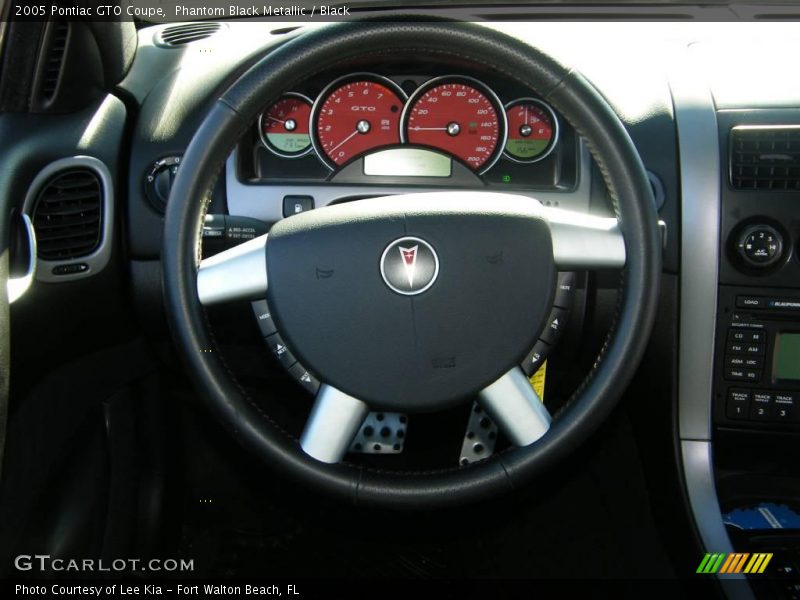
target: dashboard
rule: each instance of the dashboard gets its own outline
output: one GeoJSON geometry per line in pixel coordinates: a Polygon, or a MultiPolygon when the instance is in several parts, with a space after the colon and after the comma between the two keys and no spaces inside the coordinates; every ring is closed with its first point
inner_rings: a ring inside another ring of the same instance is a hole
{"type": "MultiPolygon", "coordinates": [[[[432,78],[419,85],[415,79],[406,77],[401,84],[379,74],[365,72],[347,74],[330,82],[314,101],[299,92],[288,92],[270,105],[259,117],[259,135],[264,148],[280,158],[299,158],[311,153],[332,171],[365,153],[401,145],[419,147],[439,151],[481,175],[493,167],[501,156],[515,162],[530,163],[542,160],[552,151],[558,140],[558,121],[551,107],[538,98],[516,98],[504,104],[490,87],[476,79],[460,75],[449,75],[432,78]]],[[[451,173],[450,161],[435,161],[425,164],[424,159],[414,166],[404,163],[391,167],[370,161],[364,172],[373,175],[414,174],[436,177],[448,177],[451,173]]]]}
{"type": "Polygon", "coordinates": [[[409,63],[380,70],[347,72],[310,80],[269,103],[239,148],[238,174],[249,183],[331,182],[357,184],[426,184],[434,186],[484,186],[513,189],[572,190],[577,183],[578,147],[573,131],[534,91],[492,74],[453,72],[442,66],[409,63]]]}
{"type": "MultiPolygon", "coordinates": [[[[645,411],[661,401],[675,421],[690,504],[706,546],[720,553],[733,548],[720,516],[743,498],[782,498],[784,481],[765,477],[749,484],[749,475],[774,470],[797,475],[797,465],[782,443],[800,433],[800,230],[797,205],[800,98],[773,57],[797,55],[797,46],[760,49],[744,58],[736,44],[754,34],[779,40],[797,32],[768,24],[750,29],[651,23],[607,24],[551,23],[531,34],[526,23],[490,25],[530,42],[582,72],[618,112],[649,174],[664,234],[664,318],[658,326],[663,345],[654,349],[649,374],[664,388],[649,382],[645,411]],[[742,85],[740,72],[750,73],[753,80],[742,85]],[[705,37],[714,43],[690,44],[705,37]]],[[[263,110],[231,150],[214,191],[211,212],[223,217],[223,225],[207,224],[209,236],[224,235],[238,242],[293,214],[339,202],[415,191],[481,189],[522,194],[548,205],[606,215],[612,212],[603,180],[584,142],[566,119],[535,91],[499,73],[457,63],[444,64],[417,56],[383,57],[342,64],[337,70],[300,78],[278,98],[263,98],[263,110]]],[[[160,262],[164,213],[170,182],[192,137],[215,99],[249,66],[301,31],[268,23],[228,23],[209,39],[177,50],[158,43],[163,26],[141,28],[135,62],[117,90],[126,103],[111,95],[97,106],[87,108],[72,129],[60,124],[58,146],[42,138],[41,155],[54,159],[78,153],[96,156],[108,166],[117,186],[109,185],[106,201],[122,215],[125,256],[135,305],[150,315],[161,311],[160,262]],[[104,131],[107,139],[131,139],[124,156],[101,146],[94,131],[104,131]]],[[[616,281],[587,281],[582,274],[570,274],[566,288],[576,294],[553,305],[553,315],[568,314],[570,327],[593,326],[587,315],[595,302],[585,290],[613,296],[616,281]]],[[[253,306],[264,337],[276,335],[265,305],[253,306]]],[[[26,131],[46,130],[54,124],[37,115],[24,123],[26,131]]],[[[298,369],[292,375],[309,389],[319,385],[298,369]]],[[[149,323],[156,337],[164,336],[163,323],[149,323]]],[[[94,275],[53,275],[53,282],[94,275]]],[[[568,330],[561,343],[582,341],[568,330]]],[[[291,372],[290,358],[278,357],[291,372]]]]}

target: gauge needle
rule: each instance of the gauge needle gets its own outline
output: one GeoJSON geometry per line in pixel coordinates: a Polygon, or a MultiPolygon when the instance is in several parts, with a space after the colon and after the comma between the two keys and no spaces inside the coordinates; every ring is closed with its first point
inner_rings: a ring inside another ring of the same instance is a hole
{"type": "Polygon", "coordinates": [[[286,122],[285,121],[274,117],[269,115],[268,114],[268,118],[272,120],[282,124],[286,122]]]}
{"type": "Polygon", "coordinates": [[[333,152],[352,138],[360,132],[357,130],[355,130],[343,140],[338,144],[332,148],[331,148],[329,152],[333,152]]]}
{"type": "Polygon", "coordinates": [[[446,131],[448,127],[422,127],[416,126],[412,128],[415,131],[446,131]]]}

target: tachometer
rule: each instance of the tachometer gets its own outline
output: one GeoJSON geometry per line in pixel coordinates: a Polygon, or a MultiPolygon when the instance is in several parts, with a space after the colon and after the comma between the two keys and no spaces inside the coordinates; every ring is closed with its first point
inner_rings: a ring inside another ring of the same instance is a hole
{"type": "Polygon", "coordinates": [[[431,80],[415,91],[404,110],[401,128],[403,140],[409,143],[425,145],[442,150],[462,160],[476,171],[485,172],[496,162],[504,146],[506,127],[505,114],[497,97],[487,86],[471,78],[448,76],[431,80]]]}
{"type": "Polygon", "coordinates": [[[542,101],[532,98],[521,98],[506,105],[506,112],[508,124],[508,138],[505,148],[506,155],[514,161],[527,163],[539,161],[549,155],[555,146],[558,136],[558,123],[555,115],[551,108],[542,101]]]}
{"type": "Polygon", "coordinates": [[[259,132],[263,145],[276,155],[287,158],[293,158],[305,155],[311,150],[311,140],[309,132],[309,122],[312,106],[311,100],[303,95],[291,92],[284,95],[265,110],[259,118],[259,132]]]}
{"type": "Polygon", "coordinates": [[[400,116],[406,96],[402,89],[390,80],[378,75],[359,73],[335,81],[322,92],[316,102],[311,117],[313,136],[312,141],[320,157],[329,167],[334,168],[367,151],[400,142],[399,129],[400,116]]]}

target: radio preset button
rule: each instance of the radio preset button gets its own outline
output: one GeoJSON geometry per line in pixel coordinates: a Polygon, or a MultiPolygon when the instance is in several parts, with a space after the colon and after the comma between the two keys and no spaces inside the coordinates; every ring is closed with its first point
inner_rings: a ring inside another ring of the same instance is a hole
{"type": "Polygon", "coordinates": [[[798,422],[800,414],[797,410],[798,401],[798,395],[793,393],[783,392],[777,392],[773,394],[774,403],[772,417],[774,421],[784,423],[798,422]]]}
{"type": "Polygon", "coordinates": [[[751,397],[751,392],[747,390],[730,389],[728,393],[728,397],[726,409],[726,414],[729,419],[741,420],[745,420],[749,418],[749,412],[751,397]]]}
{"type": "Polygon", "coordinates": [[[774,403],[774,398],[771,393],[758,391],[752,391],[752,404],[750,412],[750,416],[751,420],[760,421],[767,421],[772,419],[772,414],[774,403]]]}

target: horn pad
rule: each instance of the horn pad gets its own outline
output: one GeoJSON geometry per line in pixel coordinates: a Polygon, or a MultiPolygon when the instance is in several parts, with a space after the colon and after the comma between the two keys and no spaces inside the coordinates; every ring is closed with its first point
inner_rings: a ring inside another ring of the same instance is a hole
{"type": "Polygon", "coordinates": [[[403,412],[422,412],[446,408],[473,395],[523,359],[543,327],[553,300],[556,275],[549,224],[540,215],[540,204],[530,198],[489,193],[452,192],[385,197],[342,204],[302,213],[274,224],[266,243],[269,286],[267,298],[278,328],[292,351],[320,380],[370,404],[373,409],[403,412]]]}

